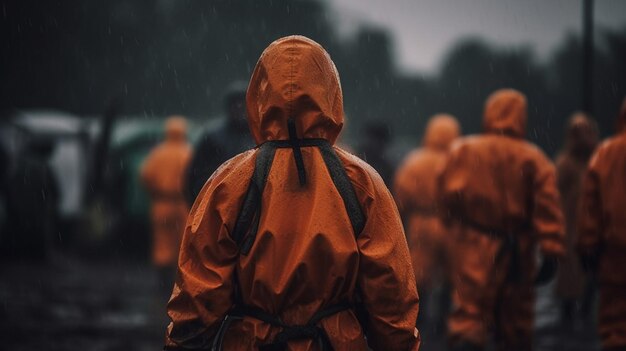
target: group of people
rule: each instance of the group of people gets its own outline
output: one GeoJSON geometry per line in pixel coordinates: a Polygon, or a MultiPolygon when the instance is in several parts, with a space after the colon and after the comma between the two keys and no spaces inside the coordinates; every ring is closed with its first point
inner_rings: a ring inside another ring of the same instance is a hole
{"type": "MultiPolygon", "coordinates": [[[[626,290],[622,290],[626,272],[620,269],[618,258],[626,253],[623,230],[625,222],[626,150],[623,126],[618,126],[618,135],[608,140],[594,152],[598,143],[598,131],[594,121],[582,113],[574,113],[567,128],[566,144],[554,164],[535,146],[524,140],[526,121],[526,99],[520,92],[506,89],[494,92],[486,101],[483,119],[483,134],[459,138],[459,126],[455,119],[447,115],[435,115],[428,124],[422,147],[410,153],[396,174],[393,190],[406,229],[422,303],[421,319],[433,307],[439,307],[440,317],[448,313],[445,294],[438,305],[427,300],[436,286],[452,292],[453,306],[447,319],[449,342],[454,350],[483,350],[491,335],[498,350],[531,350],[533,338],[535,285],[547,282],[557,273],[556,295],[561,301],[561,324],[572,329],[576,317],[582,318],[588,328],[592,312],[594,284],[600,285],[599,333],[604,350],[624,350],[626,346],[626,290]],[[536,246],[541,250],[541,264],[537,268],[536,246]],[[574,314],[577,305],[582,305],[580,316],[574,314]]],[[[626,99],[618,119],[622,125],[626,122],[626,99]]]]}
{"type": "Polygon", "coordinates": [[[566,146],[555,164],[537,147],[526,140],[527,100],[522,93],[508,88],[494,92],[485,103],[482,134],[461,137],[461,128],[453,116],[441,114],[430,119],[420,148],[409,154],[392,179],[392,193],[372,166],[335,145],[344,123],[342,90],[335,65],[320,44],[301,36],[289,36],[273,42],[261,55],[247,87],[229,92],[226,107],[229,116],[220,127],[205,134],[193,153],[184,138],[184,120],[178,117],[167,120],[166,141],[151,153],[143,166],[142,179],[153,199],[154,262],[166,271],[177,263],[176,279],[167,307],[170,322],[166,333],[165,350],[368,350],[419,350],[421,337],[416,326],[423,328],[430,322],[447,331],[450,351],[484,350],[492,342],[498,350],[532,350],[535,286],[552,280],[561,262],[557,290],[564,291],[563,315],[570,314],[575,301],[590,284],[584,284],[582,270],[597,272],[600,289],[599,332],[604,350],[626,350],[626,273],[620,265],[626,252],[626,137],[626,101],[620,116],[619,134],[597,147],[598,134],[592,120],[581,113],[571,119],[566,146]],[[451,297],[430,302],[431,290],[443,286],[451,297]],[[433,321],[423,318],[435,305],[443,318],[433,321]]]}

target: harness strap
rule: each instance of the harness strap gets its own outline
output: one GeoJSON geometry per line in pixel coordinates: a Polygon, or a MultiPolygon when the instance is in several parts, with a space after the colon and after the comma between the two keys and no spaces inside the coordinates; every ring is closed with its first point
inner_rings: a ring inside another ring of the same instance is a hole
{"type": "Polygon", "coordinates": [[[255,163],[255,168],[244,201],[233,230],[232,237],[239,247],[242,254],[246,256],[253,244],[258,230],[259,220],[261,213],[262,194],[275,154],[276,148],[271,144],[265,143],[260,146],[255,163]]]}
{"type": "MultiPolygon", "coordinates": [[[[345,302],[330,306],[315,313],[305,325],[288,325],[282,321],[280,317],[269,313],[253,306],[243,305],[235,307],[229,314],[232,318],[242,319],[244,317],[251,317],[269,324],[273,326],[282,328],[271,343],[258,346],[260,351],[274,351],[285,350],[289,341],[293,340],[312,339],[317,342],[321,350],[331,350],[333,349],[327,334],[324,329],[318,326],[319,322],[328,317],[335,314],[352,308],[349,303],[345,302]]],[[[221,334],[225,334],[225,329],[221,334]]]]}
{"type": "Polygon", "coordinates": [[[289,141],[291,145],[298,174],[300,185],[303,186],[306,184],[306,173],[303,160],[302,153],[300,147],[300,139],[298,139],[296,129],[295,123],[293,118],[288,118],[288,125],[289,141]]]}
{"type": "MultiPolygon", "coordinates": [[[[261,215],[262,195],[275,154],[276,148],[293,148],[294,143],[290,140],[267,141],[260,146],[255,163],[255,168],[244,201],[233,230],[232,237],[239,247],[242,254],[247,256],[255,240],[261,215]]],[[[297,151],[302,147],[318,147],[332,180],[342,199],[356,238],[365,227],[365,218],[351,182],[347,175],[343,164],[328,141],[324,139],[298,139],[297,144],[297,151]]]]}
{"type": "Polygon", "coordinates": [[[358,200],[353,186],[347,175],[346,171],[341,161],[330,144],[326,142],[320,145],[319,148],[322,156],[335,186],[342,198],[356,238],[362,231],[365,225],[365,218],[358,200]]]}
{"type": "Polygon", "coordinates": [[[224,339],[226,333],[233,321],[243,319],[243,317],[229,314],[227,314],[222,321],[221,325],[216,334],[211,345],[211,351],[221,351],[223,347],[223,343],[224,339]]]}

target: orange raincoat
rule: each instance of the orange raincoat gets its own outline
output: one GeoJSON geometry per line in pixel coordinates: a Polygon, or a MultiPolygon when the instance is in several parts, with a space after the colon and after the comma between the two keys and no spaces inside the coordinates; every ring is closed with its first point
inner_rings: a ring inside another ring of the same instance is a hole
{"type": "Polygon", "coordinates": [[[432,117],[426,129],[422,148],[412,151],[403,162],[396,174],[394,182],[394,197],[404,221],[414,270],[418,287],[432,288],[434,275],[448,275],[448,247],[449,237],[440,218],[440,214],[437,207],[438,197],[438,188],[437,181],[444,168],[449,145],[460,135],[460,129],[458,123],[454,117],[442,114],[432,117]]]}
{"type": "Polygon", "coordinates": [[[553,257],[563,255],[563,219],[561,213],[554,166],[538,148],[524,140],[526,120],[526,98],[519,92],[507,89],[494,92],[486,102],[483,122],[484,134],[462,138],[452,145],[448,162],[441,178],[442,208],[448,215],[455,242],[453,281],[455,307],[449,319],[449,331],[452,345],[468,344],[483,347],[486,343],[489,332],[493,330],[498,350],[530,350],[532,345],[534,293],[534,249],[537,241],[544,255],[553,257]]]}
{"type": "Polygon", "coordinates": [[[165,140],[150,153],[142,165],[141,174],[141,179],[150,196],[152,203],[151,211],[153,230],[153,243],[152,258],[155,265],[161,267],[174,266],[177,261],[180,243],[184,226],[188,213],[188,208],[182,196],[182,183],[185,170],[192,153],[190,145],[186,142],[186,123],[183,117],[170,117],[166,123],[166,132],[165,140]]]}
{"type": "MultiPolygon", "coordinates": [[[[166,349],[202,349],[211,346],[213,340],[223,339],[223,350],[250,350],[272,343],[296,326],[301,326],[311,333],[324,332],[334,350],[366,350],[366,344],[377,350],[418,350],[419,335],[415,327],[418,309],[418,298],[408,250],[397,209],[380,176],[366,163],[336,147],[332,147],[343,125],[343,103],[338,74],[332,61],[323,48],[311,40],[300,36],[290,36],[275,41],[261,54],[246,93],[250,131],[259,147],[241,154],[223,164],[208,180],[192,208],[182,243],[177,281],[168,307],[168,313],[172,321],[167,330],[166,349]],[[277,141],[303,143],[312,137],[327,145],[330,152],[336,154],[349,182],[348,187],[334,185],[320,147],[277,148],[262,190],[260,216],[256,216],[258,229],[249,246],[239,246],[233,236],[249,194],[246,190],[259,185],[251,182],[256,163],[265,147],[277,141]],[[354,304],[358,295],[368,315],[367,340],[353,309],[345,309],[327,315],[310,325],[313,316],[342,302],[354,304]],[[363,230],[356,234],[350,221],[348,208],[338,191],[352,188],[365,219],[363,230]],[[232,318],[237,303],[256,311],[256,317],[246,314],[232,318]],[[280,320],[281,326],[261,320],[260,315],[270,315],[280,320]],[[229,328],[220,328],[231,321],[229,328]]],[[[320,350],[314,336],[288,340],[287,350],[320,350]]]]}
{"type": "Polygon", "coordinates": [[[561,298],[574,300],[581,297],[585,288],[586,278],[579,261],[578,255],[575,249],[576,238],[575,233],[576,216],[582,185],[583,176],[586,170],[588,161],[598,141],[598,134],[597,129],[593,121],[583,113],[575,113],[569,121],[564,150],[559,155],[556,160],[557,176],[557,182],[561,198],[561,202],[566,224],[566,256],[560,261],[556,289],[556,295],[561,298]]]}
{"type": "Polygon", "coordinates": [[[599,329],[603,350],[624,350],[626,346],[626,272],[624,268],[626,264],[626,98],[622,106],[618,120],[618,134],[602,143],[591,158],[583,185],[581,205],[577,225],[579,237],[578,242],[579,253],[588,261],[597,260],[598,278],[600,290],[599,329]]]}

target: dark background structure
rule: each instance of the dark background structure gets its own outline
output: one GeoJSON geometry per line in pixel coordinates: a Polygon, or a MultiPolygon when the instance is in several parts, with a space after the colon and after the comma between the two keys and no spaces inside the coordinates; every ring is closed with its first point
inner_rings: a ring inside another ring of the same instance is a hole
{"type": "MultiPolygon", "coordinates": [[[[429,115],[445,110],[459,117],[466,132],[479,132],[482,106],[485,97],[495,89],[508,86],[520,89],[528,95],[530,103],[529,136],[552,154],[561,142],[563,123],[573,110],[582,108],[583,77],[581,73],[583,56],[581,33],[572,33],[556,48],[547,62],[539,62],[530,47],[501,47],[477,37],[461,38],[445,55],[438,71],[428,76],[408,75],[397,70],[392,52],[393,38],[385,29],[365,26],[349,37],[339,37],[326,3],[313,0],[231,1],[113,1],[89,2],[75,0],[42,2],[27,0],[3,3],[0,104],[2,108],[29,107],[53,107],[84,115],[100,114],[107,99],[116,95],[124,100],[125,113],[156,115],[180,113],[199,118],[215,115],[221,111],[221,97],[227,84],[236,79],[247,80],[261,51],[272,41],[280,36],[297,33],[311,37],[327,48],[340,70],[349,122],[349,135],[355,135],[363,121],[384,119],[400,137],[419,135],[429,115]]],[[[596,29],[593,51],[593,114],[597,117],[602,134],[609,135],[619,103],[626,92],[626,23],[623,30],[596,29]]]]}

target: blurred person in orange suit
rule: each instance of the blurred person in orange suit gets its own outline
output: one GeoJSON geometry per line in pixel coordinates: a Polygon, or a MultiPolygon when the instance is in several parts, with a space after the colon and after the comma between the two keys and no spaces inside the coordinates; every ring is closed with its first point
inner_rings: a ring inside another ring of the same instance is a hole
{"type": "Polygon", "coordinates": [[[583,267],[596,276],[600,295],[598,329],[603,351],[611,351],[626,350],[626,269],[626,198],[626,98],[625,98],[618,117],[616,135],[600,144],[589,161],[588,169],[583,182],[580,210],[577,223],[578,235],[577,247],[583,263],[583,267]]]}
{"type": "Polygon", "coordinates": [[[455,117],[445,114],[439,114],[432,117],[427,126],[421,147],[411,152],[405,159],[396,173],[393,188],[394,196],[404,223],[414,270],[421,299],[420,324],[422,330],[431,319],[427,317],[435,307],[437,314],[433,320],[432,326],[437,329],[443,329],[442,325],[446,319],[449,307],[448,283],[450,278],[449,273],[449,247],[451,240],[442,222],[438,207],[438,179],[444,168],[449,146],[461,134],[459,125],[455,117]],[[433,288],[443,288],[436,307],[432,302],[433,288]]]}
{"type": "Polygon", "coordinates": [[[379,175],[366,163],[334,145],[344,122],[343,100],[338,73],[328,53],[316,42],[301,36],[290,36],[275,40],[262,54],[252,75],[247,91],[248,124],[257,147],[236,156],[220,166],[205,184],[192,208],[182,242],[177,280],[167,309],[171,321],[166,334],[165,350],[367,350],[368,346],[376,350],[418,350],[421,338],[415,326],[419,302],[409,253],[400,218],[393,199],[379,175]]]}
{"type": "Polygon", "coordinates": [[[557,258],[564,254],[564,226],[557,187],[555,167],[539,148],[524,139],[527,115],[527,104],[525,96],[516,90],[505,89],[494,92],[485,103],[482,134],[461,138],[452,145],[447,163],[440,180],[442,210],[455,239],[453,261],[453,289],[454,307],[448,323],[451,350],[484,350],[492,334],[497,350],[517,351],[531,351],[534,314],[535,284],[549,280],[555,275],[557,258]],[[538,244],[543,255],[543,262],[537,274],[535,265],[535,249],[538,244]]]}
{"type": "Polygon", "coordinates": [[[187,127],[186,120],[179,116],[174,116],[167,119],[165,126],[165,140],[153,149],[143,163],[140,174],[142,183],[149,194],[152,203],[151,210],[153,236],[152,249],[152,261],[159,271],[160,285],[164,291],[171,292],[175,268],[177,262],[181,238],[188,213],[188,208],[183,196],[182,189],[184,173],[192,153],[191,148],[187,141],[187,127]]]}
{"type": "Polygon", "coordinates": [[[561,202],[566,224],[566,255],[561,259],[557,276],[557,283],[555,287],[555,294],[561,301],[561,323],[570,328],[575,326],[579,322],[588,321],[593,301],[593,290],[587,282],[585,274],[582,269],[575,247],[576,238],[575,225],[578,205],[581,191],[583,176],[586,170],[588,161],[598,142],[598,131],[594,121],[582,112],[577,112],[570,119],[567,127],[565,144],[563,149],[559,154],[556,161],[558,187],[561,197],[561,202]],[[576,313],[577,306],[581,306],[580,313],[576,313]]]}

